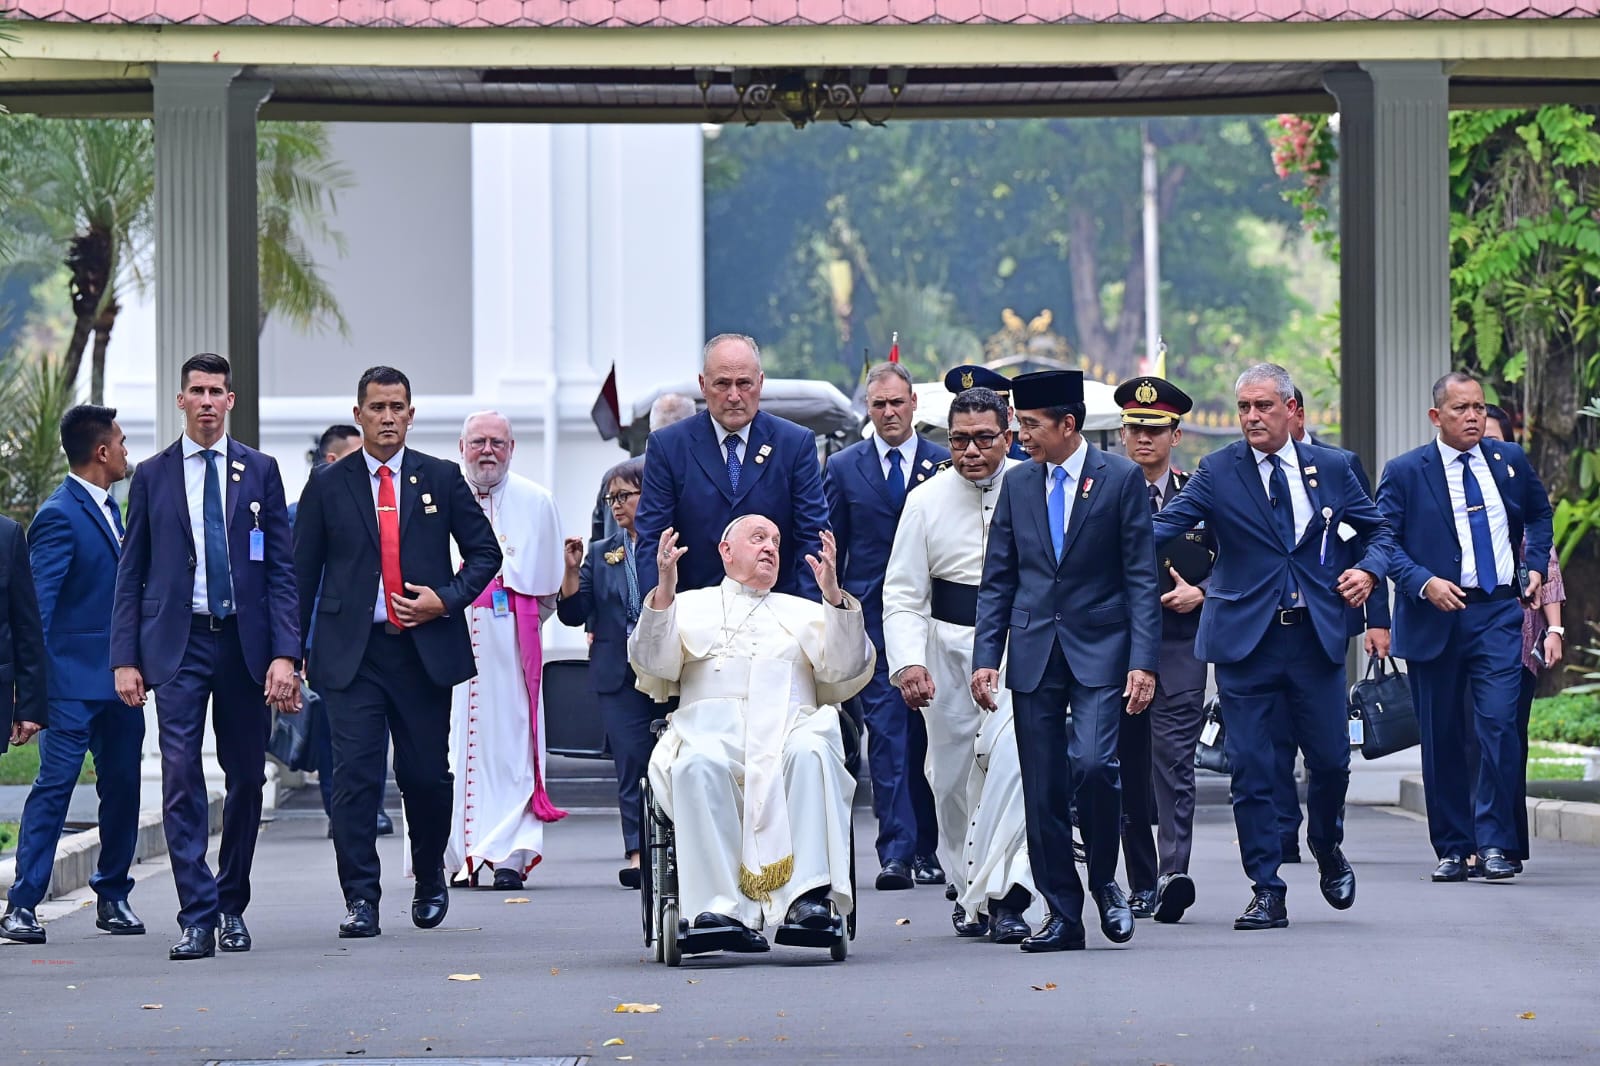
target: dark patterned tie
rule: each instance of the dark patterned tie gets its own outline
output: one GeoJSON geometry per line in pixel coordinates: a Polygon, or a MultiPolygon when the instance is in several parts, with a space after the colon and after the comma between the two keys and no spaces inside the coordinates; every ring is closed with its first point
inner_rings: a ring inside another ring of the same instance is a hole
{"type": "Polygon", "coordinates": [[[727,468],[732,491],[737,492],[742,467],[737,450],[740,438],[735,434],[730,434],[723,440],[727,453],[727,468]]]}
{"type": "Polygon", "coordinates": [[[1157,485],[1151,483],[1147,485],[1151,513],[1155,514],[1159,512],[1161,505],[1160,491],[1157,485]]]}
{"type": "Polygon", "coordinates": [[[1499,584],[1493,538],[1481,486],[1472,469],[1473,454],[1469,452],[1460,455],[1458,459],[1462,467],[1462,480],[1471,540],[1474,551],[1477,587],[1485,591],[1491,591],[1499,584]]]}

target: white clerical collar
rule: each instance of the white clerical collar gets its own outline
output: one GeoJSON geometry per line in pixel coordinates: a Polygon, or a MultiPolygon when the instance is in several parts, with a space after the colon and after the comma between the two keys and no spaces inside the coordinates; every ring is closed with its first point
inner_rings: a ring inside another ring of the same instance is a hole
{"type": "MultiPolygon", "coordinates": [[[[198,455],[203,451],[207,450],[208,446],[200,444],[186,434],[182,439],[182,452],[185,460],[198,455]]],[[[208,448],[215,451],[220,455],[225,457],[228,453],[229,437],[225,434],[208,448]]]]}
{"type": "Polygon", "coordinates": [[[370,476],[377,478],[380,467],[387,466],[395,476],[400,472],[405,452],[403,445],[396,453],[387,460],[379,460],[369,451],[363,449],[363,453],[370,476]]]}
{"type": "Polygon", "coordinates": [[[104,510],[109,496],[108,490],[92,483],[75,473],[69,472],[68,476],[80,484],[91,496],[96,505],[104,510]]]}
{"type": "Polygon", "coordinates": [[[723,590],[733,596],[756,600],[764,599],[770,593],[771,589],[758,589],[751,587],[725,576],[721,584],[723,590]]]}
{"type": "Polygon", "coordinates": [[[1079,447],[1061,464],[1046,462],[1047,481],[1053,479],[1055,469],[1059,467],[1065,469],[1069,480],[1076,484],[1080,479],[1085,464],[1088,448],[1088,443],[1080,440],[1079,447]]]}
{"type": "Polygon", "coordinates": [[[901,456],[901,465],[903,470],[909,470],[916,454],[918,439],[914,432],[907,440],[898,445],[892,446],[875,434],[873,438],[877,448],[880,464],[888,461],[888,452],[897,450],[901,456]]]}
{"type": "Polygon", "coordinates": [[[1278,454],[1284,468],[1299,471],[1298,453],[1295,444],[1291,437],[1276,453],[1264,452],[1252,446],[1251,450],[1258,466],[1267,461],[1270,454],[1278,454]]]}

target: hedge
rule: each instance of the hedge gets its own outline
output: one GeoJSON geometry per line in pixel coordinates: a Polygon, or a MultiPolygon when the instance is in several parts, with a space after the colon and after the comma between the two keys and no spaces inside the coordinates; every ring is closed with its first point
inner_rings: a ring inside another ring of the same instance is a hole
{"type": "Polygon", "coordinates": [[[1530,739],[1561,742],[1590,746],[1600,746],[1600,694],[1591,693],[1579,695],[1563,694],[1534,700],[1532,708],[1529,730],[1530,739]]]}

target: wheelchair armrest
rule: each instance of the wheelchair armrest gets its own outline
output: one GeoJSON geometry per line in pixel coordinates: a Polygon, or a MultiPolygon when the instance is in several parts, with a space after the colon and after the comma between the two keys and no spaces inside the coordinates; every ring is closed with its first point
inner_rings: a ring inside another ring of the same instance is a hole
{"type": "Polygon", "coordinates": [[[861,742],[860,730],[851,714],[841,708],[838,717],[840,725],[842,744],[846,766],[854,777],[859,769],[861,742]]]}
{"type": "Polygon", "coordinates": [[[653,737],[658,739],[668,726],[668,720],[665,718],[653,719],[649,727],[650,732],[653,737]]]}

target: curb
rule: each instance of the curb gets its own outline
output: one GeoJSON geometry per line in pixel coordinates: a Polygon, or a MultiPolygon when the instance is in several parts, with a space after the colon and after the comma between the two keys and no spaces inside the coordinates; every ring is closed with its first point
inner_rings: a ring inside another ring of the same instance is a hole
{"type": "MultiPolygon", "coordinates": [[[[47,899],[57,899],[88,886],[90,879],[96,870],[101,848],[98,827],[80,832],[63,835],[56,849],[47,899]]],[[[133,862],[137,864],[166,854],[167,848],[162,821],[162,812],[158,809],[142,811],[139,817],[133,862]]],[[[220,832],[224,797],[219,791],[208,795],[208,833],[214,835],[220,832]]],[[[0,860],[0,898],[7,898],[15,877],[15,857],[0,860]]]]}
{"type": "MultiPolygon", "coordinates": [[[[1595,845],[1600,845],[1600,804],[1535,798],[1526,798],[1530,836],[1537,838],[1595,845]]],[[[1421,776],[1413,775],[1401,779],[1399,806],[1411,812],[1426,816],[1425,796],[1421,776]]]]}

